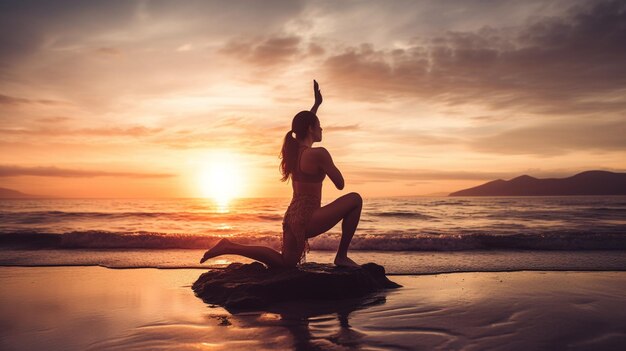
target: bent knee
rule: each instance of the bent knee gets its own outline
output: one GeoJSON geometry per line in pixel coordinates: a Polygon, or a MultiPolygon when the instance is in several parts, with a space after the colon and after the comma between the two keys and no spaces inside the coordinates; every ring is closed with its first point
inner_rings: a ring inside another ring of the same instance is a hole
{"type": "Polygon", "coordinates": [[[355,207],[361,207],[363,203],[363,200],[360,194],[355,192],[353,192],[348,194],[355,207]]]}

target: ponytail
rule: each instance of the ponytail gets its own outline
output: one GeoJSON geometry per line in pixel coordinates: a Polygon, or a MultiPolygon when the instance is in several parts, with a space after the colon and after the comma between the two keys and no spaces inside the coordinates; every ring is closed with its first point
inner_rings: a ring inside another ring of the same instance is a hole
{"type": "Polygon", "coordinates": [[[295,168],[297,160],[297,156],[299,145],[298,141],[294,138],[292,134],[293,132],[290,130],[285,136],[283,144],[280,155],[281,160],[280,167],[280,171],[282,175],[281,181],[287,181],[295,168]]]}
{"type": "Polygon", "coordinates": [[[314,126],[319,121],[316,115],[309,111],[302,111],[294,116],[292,123],[292,128],[285,136],[282,148],[279,157],[281,160],[279,169],[282,176],[281,181],[287,181],[295,169],[297,161],[299,146],[298,140],[302,140],[306,138],[308,133],[309,127],[314,126]]]}

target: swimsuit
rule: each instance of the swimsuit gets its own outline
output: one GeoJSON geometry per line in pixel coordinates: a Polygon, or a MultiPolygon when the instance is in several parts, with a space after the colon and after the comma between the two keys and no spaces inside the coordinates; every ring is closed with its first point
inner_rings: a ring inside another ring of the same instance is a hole
{"type": "Polygon", "coordinates": [[[292,172],[291,176],[293,181],[303,182],[308,183],[320,183],[324,180],[326,175],[322,169],[318,167],[317,173],[313,174],[306,173],[302,171],[300,161],[302,155],[304,151],[308,147],[301,147],[298,156],[296,164],[297,165],[296,169],[292,172]]]}
{"type": "MultiPolygon", "coordinates": [[[[303,263],[309,250],[308,241],[306,237],[306,227],[314,211],[322,206],[320,196],[308,194],[294,194],[291,202],[284,216],[282,225],[283,227],[282,250],[283,256],[287,245],[287,250],[302,250],[300,256],[299,263],[303,263]]],[[[321,183],[324,179],[326,175],[321,168],[316,174],[307,174],[302,171],[300,165],[300,158],[305,148],[301,148],[297,160],[297,166],[291,175],[293,181],[312,183],[321,183]]]]}
{"type": "Polygon", "coordinates": [[[318,196],[307,194],[294,194],[291,202],[284,216],[282,227],[283,225],[282,251],[284,257],[286,250],[301,250],[299,259],[299,263],[305,263],[306,254],[309,250],[308,241],[306,237],[306,227],[314,212],[321,207],[321,200],[318,196]]]}

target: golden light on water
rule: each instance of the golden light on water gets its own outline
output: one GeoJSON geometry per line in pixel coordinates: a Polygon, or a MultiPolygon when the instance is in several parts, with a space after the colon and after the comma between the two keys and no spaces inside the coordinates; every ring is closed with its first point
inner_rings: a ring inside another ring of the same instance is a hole
{"type": "Polygon", "coordinates": [[[244,168],[239,160],[239,158],[236,154],[228,152],[220,152],[210,155],[201,169],[199,176],[199,183],[202,196],[213,199],[217,205],[218,212],[228,212],[228,206],[232,199],[236,198],[243,195],[244,181],[244,168]]]}

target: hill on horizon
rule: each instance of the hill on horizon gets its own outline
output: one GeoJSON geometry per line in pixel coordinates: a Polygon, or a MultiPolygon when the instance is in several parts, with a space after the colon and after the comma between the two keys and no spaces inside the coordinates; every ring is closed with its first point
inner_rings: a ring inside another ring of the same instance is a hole
{"type": "Polygon", "coordinates": [[[474,187],[450,193],[448,196],[554,196],[577,195],[626,195],[626,173],[618,173],[606,171],[593,170],[579,173],[573,176],[565,178],[551,178],[541,179],[526,175],[520,176],[507,181],[500,179],[496,180],[474,187]]]}
{"type": "Polygon", "coordinates": [[[23,193],[19,191],[11,189],[5,188],[1,188],[0,186],[0,198],[3,199],[7,199],[28,198],[39,198],[44,196],[40,196],[23,193]]]}

